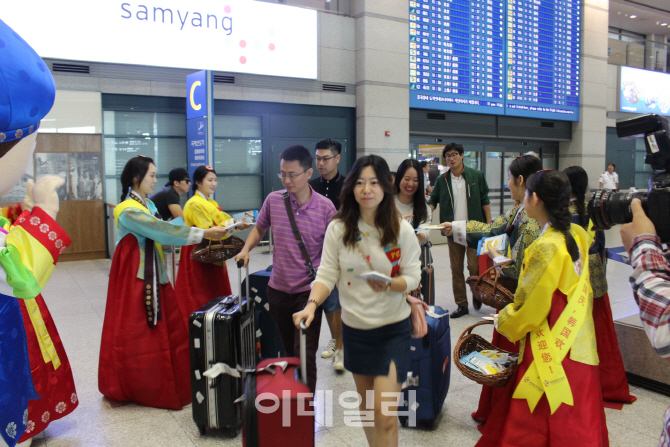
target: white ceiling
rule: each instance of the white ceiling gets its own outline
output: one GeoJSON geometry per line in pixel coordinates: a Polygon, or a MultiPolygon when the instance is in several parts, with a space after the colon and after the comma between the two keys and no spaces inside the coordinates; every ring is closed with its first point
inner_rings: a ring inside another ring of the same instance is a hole
{"type": "Polygon", "coordinates": [[[609,26],[647,35],[654,34],[670,37],[670,0],[610,0],[609,7],[609,26]],[[666,23],[665,27],[660,24],[666,23]],[[633,18],[630,16],[638,16],[633,18]]]}

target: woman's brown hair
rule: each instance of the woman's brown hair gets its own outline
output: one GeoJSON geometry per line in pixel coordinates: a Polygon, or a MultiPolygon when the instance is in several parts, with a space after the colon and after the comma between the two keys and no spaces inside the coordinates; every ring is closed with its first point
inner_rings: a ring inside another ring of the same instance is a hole
{"type": "Polygon", "coordinates": [[[380,186],[384,193],[384,197],[378,207],[375,219],[375,226],[381,233],[381,245],[384,246],[397,243],[400,230],[400,216],[396,208],[394,200],[395,187],[391,181],[391,174],[387,163],[382,157],[375,155],[367,155],[357,159],[351,169],[344,182],[340,197],[340,209],[333,219],[339,219],[345,224],[343,239],[345,246],[354,247],[356,243],[356,235],[358,231],[358,222],[360,218],[360,210],[359,205],[355,198],[354,189],[364,168],[369,166],[374,169],[380,186]]]}

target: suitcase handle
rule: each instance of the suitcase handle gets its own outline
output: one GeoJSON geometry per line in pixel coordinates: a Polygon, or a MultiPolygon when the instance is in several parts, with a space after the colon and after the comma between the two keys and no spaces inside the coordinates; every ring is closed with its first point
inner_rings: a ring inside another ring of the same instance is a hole
{"type": "Polygon", "coordinates": [[[305,319],[300,322],[300,368],[303,384],[307,385],[307,366],[306,337],[306,330],[307,328],[305,319]]]}
{"type": "MultiPolygon", "coordinates": [[[[239,294],[238,295],[239,307],[242,311],[242,269],[244,265],[244,261],[241,259],[237,261],[238,273],[239,294]]],[[[249,264],[247,261],[246,270],[246,289],[247,307],[248,312],[251,305],[249,277],[249,264]]]]}

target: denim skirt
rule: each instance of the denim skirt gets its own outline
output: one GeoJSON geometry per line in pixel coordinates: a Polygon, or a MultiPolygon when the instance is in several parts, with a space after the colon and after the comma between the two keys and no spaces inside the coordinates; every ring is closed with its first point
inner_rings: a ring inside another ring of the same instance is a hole
{"type": "Polygon", "coordinates": [[[347,370],[355,374],[370,376],[388,376],[391,361],[395,363],[398,383],[403,383],[406,379],[410,366],[410,343],[411,339],[410,324],[410,317],[398,322],[372,329],[356,329],[343,324],[344,365],[347,370]]]}

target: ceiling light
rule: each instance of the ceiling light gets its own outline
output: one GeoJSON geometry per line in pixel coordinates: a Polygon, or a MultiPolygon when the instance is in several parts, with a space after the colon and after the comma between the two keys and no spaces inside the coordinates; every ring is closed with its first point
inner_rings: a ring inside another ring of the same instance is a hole
{"type": "Polygon", "coordinates": [[[666,26],[669,24],[667,23],[662,23],[661,26],[666,26]]]}
{"type": "Polygon", "coordinates": [[[637,15],[631,15],[630,18],[635,19],[633,18],[637,18],[637,15]]]}

